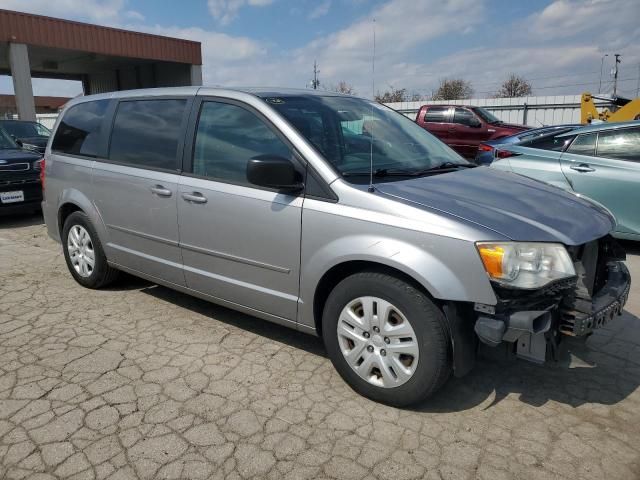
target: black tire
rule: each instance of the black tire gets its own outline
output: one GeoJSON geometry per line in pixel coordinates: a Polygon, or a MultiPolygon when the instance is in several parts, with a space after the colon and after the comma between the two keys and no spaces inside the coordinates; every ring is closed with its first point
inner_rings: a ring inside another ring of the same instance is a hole
{"type": "Polygon", "coordinates": [[[84,212],[77,211],[70,214],[64,222],[61,241],[66,262],[69,270],[74,279],[81,285],[87,288],[98,289],[107,286],[117,278],[119,271],[109,266],[103,249],[100,240],[96,231],[88,217],[84,212]],[[76,225],[83,227],[89,234],[95,257],[94,266],[93,271],[87,276],[81,276],[75,269],[71,260],[68,248],[68,239],[69,231],[76,225]]]}
{"type": "Polygon", "coordinates": [[[325,304],[322,321],[323,338],[326,350],[334,366],[343,379],[359,394],[378,402],[398,407],[408,406],[422,401],[437,391],[449,378],[452,368],[450,345],[450,336],[443,313],[426,294],[409,283],[394,276],[383,273],[369,271],[355,274],[344,279],[332,290],[325,304]],[[401,310],[413,328],[419,347],[419,357],[416,369],[412,377],[399,387],[385,388],[373,385],[359,376],[346,361],[340,349],[337,332],[338,320],[342,309],[351,301],[362,296],[373,296],[388,301],[401,310]]]}

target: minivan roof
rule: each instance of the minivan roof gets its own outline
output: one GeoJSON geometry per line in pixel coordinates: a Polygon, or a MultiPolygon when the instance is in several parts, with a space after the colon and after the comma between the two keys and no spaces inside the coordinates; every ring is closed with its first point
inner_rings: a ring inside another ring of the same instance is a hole
{"type": "Polygon", "coordinates": [[[354,96],[329,91],[308,89],[292,88],[266,87],[230,87],[216,86],[212,87],[202,86],[187,86],[183,87],[167,87],[143,89],[117,91],[85,96],[79,96],[68,102],[67,106],[88,101],[117,98],[140,97],[170,96],[209,95],[213,96],[218,95],[222,95],[229,92],[244,93],[256,96],[282,96],[305,95],[332,96],[354,96]]]}

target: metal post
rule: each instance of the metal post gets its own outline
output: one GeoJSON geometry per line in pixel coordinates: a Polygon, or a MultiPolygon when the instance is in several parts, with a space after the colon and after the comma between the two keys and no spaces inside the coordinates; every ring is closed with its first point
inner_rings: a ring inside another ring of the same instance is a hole
{"type": "Polygon", "coordinates": [[[622,55],[618,54],[614,54],[615,58],[614,69],[614,82],[613,93],[613,97],[616,98],[617,90],[618,69],[618,64],[622,61],[618,58],[622,55]]]}
{"type": "Polygon", "coordinates": [[[22,120],[36,121],[36,116],[35,103],[33,93],[27,45],[23,44],[9,43],[9,58],[11,74],[14,87],[15,99],[19,118],[22,120]]]}
{"type": "Polygon", "coordinates": [[[525,102],[523,106],[523,125],[527,125],[528,109],[528,104],[525,102]]]}
{"type": "Polygon", "coordinates": [[[600,76],[598,92],[600,95],[601,91],[602,84],[603,68],[604,60],[608,55],[609,54],[605,54],[602,56],[601,63],[600,76]]]}

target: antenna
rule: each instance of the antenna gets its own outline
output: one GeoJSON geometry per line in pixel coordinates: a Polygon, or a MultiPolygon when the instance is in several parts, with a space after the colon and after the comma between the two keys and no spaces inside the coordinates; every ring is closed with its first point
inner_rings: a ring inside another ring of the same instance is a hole
{"type": "Polygon", "coordinates": [[[317,67],[317,63],[314,59],[314,78],[311,83],[314,90],[317,89],[320,84],[320,82],[318,78],[318,75],[320,72],[317,67]]]}
{"type": "MultiPolygon", "coordinates": [[[[373,17],[373,43],[372,66],[372,101],[375,101],[375,66],[376,44],[376,21],[373,17]]],[[[373,183],[373,152],[374,134],[375,126],[370,133],[370,183],[368,189],[369,192],[374,192],[375,190],[373,183]]],[[[374,116],[373,104],[372,102],[371,111],[372,121],[374,116]]]]}

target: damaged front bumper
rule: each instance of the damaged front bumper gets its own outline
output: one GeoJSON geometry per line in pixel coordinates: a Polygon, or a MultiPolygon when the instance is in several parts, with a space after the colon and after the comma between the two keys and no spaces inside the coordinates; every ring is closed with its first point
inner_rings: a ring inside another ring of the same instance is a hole
{"type": "MultiPolygon", "coordinates": [[[[474,326],[475,333],[483,343],[493,346],[506,342],[514,344],[517,356],[540,364],[547,359],[550,351],[553,356],[562,335],[577,336],[587,336],[595,329],[602,327],[618,315],[621,315],[629,294],[631,281],[629,271],[621,260],[609,261],[600,263],[601,277],[598,281],[601,286],[596,293],[591,294],[593,287],[587,288],[584,281],[589,275],[579,275],[573,279],[557,283],[539,291],[526,293],[510,291],[498,292],[499,300],[497,306],[474,305],[478,316],[474,326]]],[[[578,272],[583,272],[584,268],[577,268],[578,272]]],[[[578,267],[582,267],[581,263],[577,262],[578,267]]]]}

